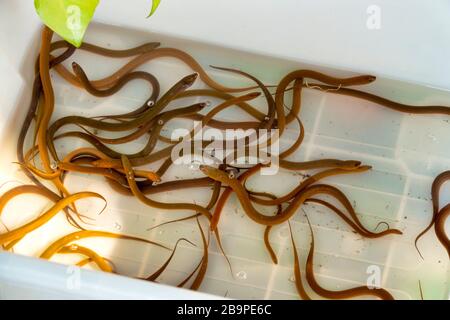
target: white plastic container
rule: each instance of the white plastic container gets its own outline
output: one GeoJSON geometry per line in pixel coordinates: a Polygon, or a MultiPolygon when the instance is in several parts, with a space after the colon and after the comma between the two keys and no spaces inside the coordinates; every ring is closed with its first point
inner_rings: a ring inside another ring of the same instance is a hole
{"type": "MultiPolygon", "coordinates": [[[[322,158],[356,159],[374,167],[369,173],[332,178],[325,181],[337,186],[352,200],[361,219],[370,230],[383,220],[405,232],[400,238],[392,236],[376,240],[361,239],[331,213],[320,207],[305,206],[314,227],[316,243],[315,270],[321,285],[331,289],[342,289],[366,283],[372,274],[380,271],[381,286],[389,290],[398,299],[419,299],[418,280],[422,285],[426,298],[445,299],[449,297],[450,275],[448,257],[433,233],[429,232],[419,244],[426,260],[421,260],[413,245],[414,238],[431,218],[430,186],[435,176],[450,167],[450,127],[446,116],[404,115],[363,101],[306,89],[303,96],[301,117],[307,133],[304,144],[292,158],[300,161],[322,158]]],[[[448,79],[442,76],[450,65],[442,65],[440,72],[433,72],[436,61],[423,61],[406,69],[402,52],[390,52],[388,56],[397,56],[395,67],[386,58],[385,63],[371,64],[377,59],[363,43],[371,32],[354,27],[347,54],[340,53],[342,43],[326,44],[327,48],[337,48],[333,56],[315,55],[312,37],[302,36],[304,46],[295,43],[295,32],[299,27],[294,20],[269,21],[274,27],[268,31],[266,23],[270,16],[269,1],[259,1],[257,10],[253,1],[240,2],[237,8],[232,2],[216,3],[212,9],[207,1],[194,1],[186,8],[183,1],[166,1],[152,20],[142,19],[148,1],[138,1],[131,7],[123,7],[122,2],[110,0],[101,4],[86,37],[87,42],[113,48],[125,48],[151,41],[159,41],[165,46],[183,49],[192,55],[221,83],[236,85],[248,83],[238,77],[208,69],[210,64],[239,68],[257,76],[267,83],[277,83],[284,74],[295,69],[313,69],[340,76],[371,72],[379,79],[363,89],[391,99],[413,104],[450,104],[450,92],[431,87],[450,87],[448,79]],[[234,23],[224,28],[223,16],[228,14],[234,23]],[[212,15],[201,14],[201,8],[207,8],[212,15]],[[247,20],[247,12],[252,12],[254,18],[247,20]]],[[[226,205],[220,227],[224,247],[232,263],[233,275],[213,240],[211,245],[209,269],[200,291],[215,296],[206,295],[88,270],[78,271],[70,267],[5,253],[0,254],[0,298],[145,298],[149,299],[222,297],[257,299],[297,299],[292,276],[292,251],[287,225],[274,228],[271,239],[279,258],[278,266],[272,264],[263,244],[263,229],[247,218],[233,196],[226,205]]],[[[27,180],[15,164],[15,143],[30,97],[34,62],[39,48],[39,23],[28,1],[0,2],[0,40],[3,46],[0,52],[0,102],[2,106],[0,125],[2,151],[0,183],[15,180],[2,186],[1,192],[27,180]],[[13,24],[16,31],[13,37],[6,31],[13,24]]],[[[201,257],[201,242],[196,224],[192,221],[169,225],[150,232],[146,229],[160,222],[183,216],[186,212],[162,212],[142,205],[136,199],[118,196],[100,178],[71,174],[67,183],[71,191],[93,190],[106,196],[109,208],[99,217],[95,212],[102,204],[96,201],[80,201],[79,207],[96,219],[94,228],[144,237],[173,245],[178,237],[187,237],[198,246],[181,245],[173,262],[159,281],[166,284],[175,284],[192,270],[201,257]]],[[[102,99],[93,97],[71,86],[55,74],[53,80],[56,97],[55,119],[67,114],[94,115],[124,111],[140,105],[149,93],[143,83],[126,87],[113,97],[102,99]]],[[[165,261],[167,254],[152,247],[121,241],[91,239],[81,242],[112,259],[121,274],[143,277],[165,261]]],[[[30,235],[16,247],[16,253],[35,256],[50,242],[71,231],[62,214],[30,235]]],[[[23,197],[5,208],[1,221],[9,227],[19,225],[45,208],[46,202],[32,197],[23,197]]],[[[161,81],[163,91],[191,70],[178,60],[165,58],[153,61],[139,68],[155,74],[161,81]]],[[[101,78],[122,65],[124,60],[107,59],[78,51],[69,61],[76,61],[87,70],[90,78],[101,78]]],[[[283,171],[275,177],[258,177],[250,182],[251,188],[283,194],[299,183],[301,176],[283,171]]],[[[309,248],[310,234],[302,211],[293,218],[293,230],[303,266],[309,248]]],[[[204,204],[209,192],[199,189],[195,192],[177,192],[151,197],[164,201],[194,201],[204,204]]],[[[176,167],[168,173],[167,178],[202,176],[186,167],[176,167]]],[[[297,8],[300,16],[309,16],[289,0],[272,9],[275,15],[297,8]]],[[[62,153],[82,145],[74,139],[56,144],[62,153]]],[[[296,137],[297,130],[294,124],[286,133],[283,142],[288,143],[296,137]]],[[[227,119],[242,119],[246,115],[234,110],[222,114],[227,119]]],[[[317,32],[318,40],[326,40],[322,26],[307,32],[317,32]]],[[[52,261],[69,263],[77,260],[66,257],[56,257],[52,261]]],[[[124,151],[140,149],[141,142],[125,146],[124,151]]],[[[446,186],[442,193],[442,204],[450,201],[446,186]]],[[[366,18],[365,8],[355,5],[341,10],[362,9],[362,17],[366,18]]],[[[319,5],[312,4],[301,8],[310,12],[319,5]]],[[[328,1],[324,1],[321,9],[326,10],[328,1]]],[[[259,106],[264,109],[264,102],[260,98],[259,106]]],[[[194,87],[204,87],[200,80],[194,87]]],[[[185,101],[173,105],[185,105],[185,101]]]]}

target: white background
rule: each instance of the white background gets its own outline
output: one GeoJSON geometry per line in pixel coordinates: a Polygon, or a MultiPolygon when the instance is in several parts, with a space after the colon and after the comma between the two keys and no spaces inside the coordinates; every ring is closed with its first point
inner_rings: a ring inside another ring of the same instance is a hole
{"type": "MultiPolygon", "coordinates": [[[[424,1],[420,0],[282,0],[163,0],[155,16],[148,20],[149,27],[153,30],[216,43],[222,45],[325,65],[363,72],[369,72],[390,78],[406,80],[443,88],[450,89],[450,1],[445,0],[424,1]],[[373,5],[380,7],[381,21],[381,29],[367,29],[367,22],[369,15],[366,10],[373,5]]],[[[97,20],[106,20],[113,15],[117,24],[132,24],[146,15],[151,1],[147,0],[139,0],[127,1],[127,7],[119,13],[115,9],[122,0],[102,1],[96,15],[97,20]]]]}

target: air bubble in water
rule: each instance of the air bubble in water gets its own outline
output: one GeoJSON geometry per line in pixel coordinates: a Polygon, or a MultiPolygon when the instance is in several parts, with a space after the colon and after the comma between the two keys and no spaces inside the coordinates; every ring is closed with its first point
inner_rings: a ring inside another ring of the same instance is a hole
{"type": "Polygon", "coordinates": [[[247,273],[244,271],[240,271],[236,273],[236,277],[241,280],[246,280],[247,278],[247,273]]]}
{"type": "Polygon", "coordinates": [[[121,230],[122,229],[122,225],[121,225],[117,222],[114,223],[114,228],[117,230],[121,230]]]}
{"type": "Polygon", "coordinates": [[[437,141],[437,140],[436,136],[432,134],[428,134],[428,138],[432,140],[433,141],[437,141]]]}
{"type": "Polygon", "coordinates": [[[189,169],[192,170],[199,170],[200,166],[200,164],[195,162],[193,162],[189,165],[189,169]]]}
{"type": "Polygon", "coordinates": [[[74,244],[73,243],[70,247],[70,250],[75,251],[78,249],[78,245],[74,244]]]}
{"type": "Polygon", "coordinates": [[[289,279],[290,282],[295,282],[295,277],[293,274],[289,279]]]}

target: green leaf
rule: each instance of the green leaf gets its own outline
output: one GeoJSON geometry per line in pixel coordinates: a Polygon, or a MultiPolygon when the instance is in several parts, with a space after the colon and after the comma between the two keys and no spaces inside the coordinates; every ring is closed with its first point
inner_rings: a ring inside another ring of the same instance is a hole
{"type": "Polygon", "coordinates": [[[152,6],[151,11],[147,17],[148,18],[153,15],[156,10],[158,7],[161,1],[162,0],[152,0],[152,6]]]}
{"type": "Polygon", "coordinates": [[[97,7],[99,0],[35,0],[34,3],[37,13],[45,25],[46,25],[65,40],[77,47],[81,45],[84,35],[97,7]]]}

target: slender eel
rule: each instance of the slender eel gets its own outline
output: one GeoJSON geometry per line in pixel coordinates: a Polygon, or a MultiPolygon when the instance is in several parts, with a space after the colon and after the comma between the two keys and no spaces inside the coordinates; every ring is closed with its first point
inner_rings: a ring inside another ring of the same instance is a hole
{"type": "Polygon", "coordinates": [[[102,271],[110,273],[113,273],[113,269],[110,263],[107,262],[104,258],[99,255],[94,251],[88,248],[82,246],[76,245],[69,245],[71,246],[66,246],[62,248],[58,251],[58,254],[78,254],[83,255],[91,259],[102,271]]]}
{"type": "Polygon", "coordinates": [[[424,294],[422,288],[421,281],[419,280],[418,282],[420,297],[423,302],[424,299],[424,294]]]}
{"type": "Polygon", "coordinates": [[[211,218],[211,214],[208,210],[201,206],[193,204],[187,203],[164,203],[152,200],[148,198],[141,192],[136,184],[133,169],[130,162],[126,156],[122,156],[123,167],[126,173],[126,177],[131,190],[138,200],[151,207],[160,209],[169,210],[190,210],[201,213],[209,219],[211,218]]]}
{"type": "Polygon", "coordinates": [[[376,79],[374,76],[366,75],[347,78],[338,78],[329,76],[315,71],[309,70],[297,70],[292,72],[287,75],[280,81],[276,91],[275,100],[276,104],[277,112],[278,127],[280,131],[280,137],[284,131],[286,123],[286,118],[284,112],[284,99],[285,91],[287,87],[292,81],[300,79],[310,78],[324,83],[328,85],[339,87],[358,85],[371,83],[376,79]]]}
{"type": "Polygon", "coordinates": [[[183,286],[190,281],[190,280],[195,274],[201,266],[203,262],[203,259],[200,260],[200,261],[190,274],[182,281],[176,286],[179,288],[185,287],[183,286]]]}
{"type": "Polygon", "coordinates": [[[351,227],[355,232],[364,237],[372,239],[379,238],[391,234],[396,234],[400,235],[403,233],[397,229],[393,229],[387,228],[389,229],[379,232],[373,232],[367,229],[359,223],[359,221],[356,217],[353,209],[351,215],[350,213],[351,219],[342,211],[335,206],[328,202],[320,199],[310,198],[305,201],[305,203],[313,203],[321,205],[326,207],[331,210],[335,213],[351,227]],[[352,221],[355,220],[356,222],[352,221]]]}
{"type": "MultiPolygon", "coordinates": [[[[211,210],[214,206],[219,198],[221,187],[221,183],[217,181],[214,182],[213,191],[210,200],[208,204],[205,208],[207,210],[211,210]]],[[[148,228],[147,231],[149,231],[162,226],[178,222],[185,221],[195,218],[197,218],[202,215],[200,213],[196,213],[196,214],[164,222],[152,227],[148,228]]],[[[231,263],[227,255],[226,254],[220,239],[220,235],[218,229],[214,230],[215,237],[220,250],[226,260],[229,267],[230,272],[233,274],[231,263]]]]}
{"type": "Polygon", "coordinates": [[[56,202],[60,200],[61,198],[50,190],[46,188],[42,188],[41,186],[33,185],[20,185],[22,186],[15,187],[7,191],[1,195],[0,200],[0,214],[2,213],[6,205],[15,197],[19,195],[26,194],[32,194],[39,195],[45,197],[51,201],[56,202]]]}
{"type": "MultiPolygon", "coordinates": [[[[25,163],[24,153],[24,145],[26,137],[32,122],[35,116],[40,96],[41,96],[42,86],[41,80],[39,71],[38,73],[37,71],[33,85],[31,99],[29,107],[25,118],[22,125],[17,144],[17,158],[20,163],[25,163]]],[[[66,51],[59,56],[49,61],[49,67],[51,68],[69,58],[75,51],[75,47],[70,46],[66,51]]],[[[40,186],[45,187],[39,180],[35,178],[33,174],[26,168],[24,168],[24,172],[33,183],[40,186]]],[[[39,60],[36,61],[39,63],[39,60]]]]}
{"type": "Polygon", "coordinates": [[[50,75],[50,66],[49,61],[50,57],[49,53],[51,40],[53,35],[53,31],[47,27],[44,27],[42,34],[42,41],[39,64],[41,82],[44,97],[43,112],[39,127],[37,134],[37,140],[39,152],[44,170],[51,173],[53,171],[50,164],[50,159],[47,147],[47,131],[54,107],[54,95],[50,75]]]}
{"type": "Polygon", "coordinates": [[[171,120],[181,115],[193,114],[201,111],[205,107],[205,103],[197,103],[190,106],[176,109],[162,113],[156,117],[156,118],[132,133],[126,136],[111,139],[99,137],[84,129],[82,129],[92,137],[87,138],[84,134],[76,134],[72,132],[62,134],[66,137],[72,136],[73,137],[78,137],[85,139],[111,158],[120,158],[121,154],[103,144],[104,143],[111,144],[109,143],[120,144],[136,139],[145,134],[151,129],[149,138],[144,148],[138,152],[131,154],[126,154],[130,159],[143,157],[151,153],[154,149],[158,141],[161,132],[166,124],[171,120]]]}
{"type": "MultiPolygon", "coordinates": [[[[70,116],[62,118],[53,123],[49,130],[48,134],[51,141],[58,129],[62,126],[70,123],[74,124],[85,125],[90,127],[107,131],[121,131],[130,130],[138,127],[153,119],[155,117],[165,108],[176,95],[190,87],[194,82],[197,77],[197,74],[192,74],[185,77],[179,81],[161,97],[155,105],[137,118],[129,121],[118,123],[113,123],[81,117],[74,116],[70,116]]],[[[55,154],[54,149],[52,154],[55,154]]]]}
{"type": "MultiPolygon", "coordinates": [[[[135,56],[149,52],[155,49],[160,46],[160,42],[152,42],[143,44],[133,48],[127,49],[111,49],[102,47],[92,44],[85,42],[84,41],[78,49],[84,50],[89,52],[108,57],[115,58],[125,58],[135,56]]],[[[71,47],[71,44],[63,40],[59,40],[61,41],[56,41],[51,44],[51,51],[52,51],[66,47],[71,47]]]]}
{"type": "Polygon", "coordinates": [[[49,210],[34,220],[18,228],[0,235],[0,245],[4,245],[6,243],[23,237],[30,232],[40,227],[46,223],[50,220],[60,211],[72,203],[78,200],[89,197],[93,197],[102,199],[106,201],[102,196],[96,193],[92,192],[80,192],[67,197],[60,200],[49,210]]]}
{"type": "Polygon", "coordinates": [[[203,256],[200,267],[198,271],[197,276],[195,277],[193,282],[190,287],[191,290],[197,290],[200,286],[204,279],[207,270],[208,264],[208,256],[209,238],[209,236],[207,241],[205,235],[205,234],[198,218],[196,218],[197,223],[199,228],[202,240],[203,246],[203,256]]]}
{"type": "Polygon", "coordinates": [[[291,146],[279,154],[279,159],[284,159],[295,152],[299,148],[302,143],[304,139],[305,134],[305,130],[303,125],[300,119],[297,114],[294,114],[294,118],[296,119],[298,123],[299,129],[298,137],[297,138],[291,146]]]}
{"type": "Polygon", "coordinates": [[[131,240],[143,243],[154,245],[167,250],[171,250],[171,249],[159,243],[152,241],[136,237],[125,235],[102,231],[93,231],[85,230],[83,231],[79,231],[66,235],[52,243],[50,246],[41,253],[40,258],[45,259],[49,259],[55,254],[59,252],[62,248],[75,241],[86,238],[97,237],[112,238],[116,239],[131,240]]]}
{"type": "MultiPolygon", "coordinates": [[[[93,259],[89,257],[79,261],[76,265],[77,266],[81,268],[82,267],[93,262],[93,259]]],[[[113,271],[111,272],[116,273],[116,268],[114,263],[110,260],[104,257],[101,257],[110,264],[113,271]]]]}
{"type": "Polygon", "coordinates": [[[127,184],[126,180],[122,175],[118,174],[111,169],[92,167],[80,165],[73,164],[71,163],[59,162],[58,167],[60,170],[67,171],[77,172],[82,173],[99,175],[103,176],[106,178],[111,179],[121,184],[127,184]]]}
{"type": "Polygon", "coordinates": [[[354,168],[344,169],[338,168],[328,169],[315,174],[303,181],[295,188],[287,194],[278,198],[269,200],[270,199],[261,199],[252,195],[251,194],[249,198],[254,202],[265,205],[276,205],[284,203],[290,200],[303,190],[315,183],[325,178],[340,175],[358,173],[364,172],[369,170],[372,168],[369,166],[360,166],[354,168]]]}
{"type": "MultiPolygon", "coordinates": [[[[55,99],[50,74],[50,47],[53,31],[45,26],[42,33],[42,41],[39,59],[39,65],[40,75],[44,100],[41,111],[42,113],[37,133],[37,144],[41,160],[44,171],[51,173],[53,170],[51,165],[49,152],[47,142],[47,137],[49,124],[54,108],[55,99]]],[[[66,196],[69,194],[64,185],[58,178],[52,180],[53,184],[57,187],[61,194],[66,196]]],[[[76,211],[75,206],[74,209],[76,211]]]]}
{"type": "MultiPolygon", "coordinates": [[[[364,171],[370,168],[366,167],[359,167],[360,162],[356,161],[345,161],[329,159],[322,159],[324,160],[319,160],[307,162],[303,162],[303,169],[310,169],[326,167],[339,167],[336,169],[332,169],[326,173],[322,173],[320,176],[324,177],[331,173],[341,172],[338,170],[359,170],[364,171]]],[[[223,207],[233,190],[228,186],[222,194],[214,211],[210,226],[211,230],[215,230],[218,224],[223,207]]],[[[293,196],[313,182],[315,182],[314,178],[303,184],[301,184],[293,194],[289,194],[280,201],[271,200],[261,201],[259,198],[260,203],[272,205],[290,200],[293,196]]],[[[245,184],[245,180],[260,170],[262,166],[262,164],[255,166],[248,170],[243,174],[238,179],[241,184],[245,184]]],[[[255,197],[249,196],[249,199],[255,200],[255,197]]],[[[297,163],[296,168],[299,167],[301,163],[297,163]]]]}
{"type": "Polygon", "coordinates": [[[373,296],[385,300],[394,300],[393,296],[389,292],[384,289],[380,288],[370,288],[367,286],[361,286],[349,289],[337,291],[329,290],[324,288],[316,281],[314,273],[314,236],[312,227],[308,219],[311,235],[311,244],[310,249],[307,260],[306,269],[306,278],[310,286],[314,292],[323,297],[329,299],[345,299],[357,297],[362,296],[373,296]]]}
{"type": "MultiPolygon", "coordinates": [[[[236,105],[258,121],[234,122],[221,121],[212,119],[209,123],[209,126],[221,129],[238,129],[236,128],[248,129],[252,128],[257,129],[260,125],[261,121],[265,119],[266,115],[247,103],[243,102],[236,103],[236,105]]],[[[227,93],[209,89],[190,89],[192,90],[187,90],[177,95],[174,100],[193,97],[197,98],[204,97],[212,97],[224,100],[229,100],[236,97],[227,93]]],[[[105,115],[98,118],[107,119],[123,120],[129,116],[123,115],[105,115]]],[[[185,115],[182,117],[193,120],[202,121],[203,117],[201,114],[185,115]]]]}
{"type": "MultiPolygon", "coordinates": [[[[155,185],[144,182],[137,182],[137,184],[142,193],[147,195],[179,190],[193,188],[202,188],[214,186],[213,185],[215,181],[207,177],[202,178],[186,179],[179,180],[175,180],[163,182],[155,185]]],[[[116,183],[117,182],[110,180],[106,180],[114,190],[124,195],[132,196],[133,194],[128,185],[124,186],[116,183]]]]}
{"type": "MultiPolygon", "coordinates": [[[[3,211],[6,205],[13,199],[17,196],[25,194],[32,194],[42,196],[46,198],[55,203],[63,199],[61,197],[47,188],[42,187],[37,185],[22,185],[11,189],[4,193],[0,198],[0,216],[3,211]]],[[[16,240],[12,241],[6,246],[5,245],[5,250],[9,250],[23,238],[17,238],[16,240]]],[[[70,215],[66,208],[62,208],[66,214],[66,215],[70,215]]],[[[80,227],[81,231],[84,229],[80,227]]],[[[80,217],[84,217],[82,214],[80,217]]]]}
{"type": "Polygon", "coordinates": [[[184,238],[179,238],[181,239],[178,239],[170,256],[169,257],[161,267],[149,276],[145,278],[145,280],[150,281],[156,281],[158,277],[162,274],[169,265],[172,260],[174,256],[178,246],[180,242],[184,241],[191,244],[191,245],[195,246],[195,244],[190,241],[189,240],[184,238]]]}
{"type": "Polygon", "coordinates": [[[302,279],[301,274],[299,259],[297,248],[295,243],[293,234],[290,222],[288,221],[289,228],[292,245],[293,249],[294,257],[294,275],[296,288],[299,295],[303,300],[311,300],[310,296],[307,293],[304,287],[302,279]]]}
{"type": "Polygon", "coordinates": [[[288,161],[280,158],[279,166],[284,169],[300,171],[301,170],[306,170],[324,168],[328,167],[335,168],[355,168],[361,165],[361,161],[347,160],[325,159],[315,160],[302,162],[298,162],[288,161]]]}
{"type": "MultiPolygon", "coordinates": [[[[67,124],[71,124],[86,125],[91,127],[108,131],[122,131],[136,128],[154,119],[169,103],[174,95],[178,92],[184,90],[192,84],[196,77],[196,74],[185,77],[177,83],[150,109],[138,118],[122,123],[110,123],[106,122],[82,117],[72,116],[62,118],[53,123],[49,130],[48,137],[50,150],[54,158],[58,159],[53,142],[56,139],[55,134],[58,129],[67,124]]],[[[76,135],[80,136],[97,147],[100,148],[102,144],[96,139],[89,134],[75,133],[76,135]]],[[[100,150],[108,155],[108,148],[104,148],[100,150]]],[[[197,104],[194,106],[203,108],[205,104],[197,104]]],[[[143,156],[139,152],[136,156],[143,156]]],[[[120,158],[120,154],[115,154],[116,156],[120,158]]],[[[67,136],[67,134],[63,135],[61,136],[67,136]]]]}
{"type": "Polygon", "coordinates": [[[447,204],[446,206],[441,209],[436,219],[435,226],[435,232],[437,237],[446,250],[450,260],[450,239],[446,232],[445,228],[445,224],[448,219],[450,215],[450,204],[447,204]]]}
{"type": "MultiPolygon", "coordinates": [[[[163,159],[167,157],[172,156],[172,151],[177,145],[172,145],[151,154],[145,156],[139,157],[134,157],[129,159],[133,166],[140,166],[148,164],[163,159]]],[[[220,112],[225,109],[235,104],[240,101],[248,101],[256,98],[260,93],[254,92],[227,101],[217,106],[206,115],[203,120],[201,126],[206,126],[211,119],[220,112]]],[[[122,166],[120,160],[116,160],[109,163],[101,162],[97,165],[104,167],[116,168],[122,166]]],[[[185,136],[188,140],[194,137],[195,129],[185,136]]],[[[211,141],[202,141],[203,150],[207,145],[211,144],[211,141]]],[[[184,144],[184,141],[180,142],[184,144]]]]}
{"type": "Polygon", "coordinates": [[[117,80],[114,86],[107,89],[101,90],[94,87],[90,82],[87,76],[84,71],[77,63],[73,62],[72,67],[75,73],[79,79],[85,89],[91,94],[98,97],[104,97],[112,95],[117,92],[130,82],[130,81],[139,79],[147,81],[151,85],[152,89],[152,93],[149,99],[147,99],[143,105],[139,108],[134,111],[125,114],[120,116],[127,116],[138,115],[145,111],[150,107],[154,106],[156,102],[160,92],[160,88],[159,83],[155,76],[149,73],[141,71],[132,72],[117,80]]]}
{"type": "Polygon", "coordinates": [[[450,107],[444,106],[416,106],[404,104],[397,102],[369,93],[353,89],[347,88],[341,88],[338,90],[330,90],[334,87],[320,84],[310,84],[310,87],[319,90],[329,90],[329,92],[329,93],[349,96],[369,101],[379,105],[390,109],[396,111],[409,114],[437,114],[450,115],[450,107]]]}
{"type": "MultiPolygon", "coordinates": [[[[183,98],[203,96],[217,98],[223,100],[229,100],[235,98],[233,95],[220,91],[208,89],[191,89],[179,94],[176,98],[183,98]]],[[[240,102],[236,104],[236,105],[254,118],[259,121],[263,121],[265,119],[266,115],[245,102],[240,102]]]]}
{"type": "MultiPolygon", "coordinates": [[[[90,148],[79,148],[69,153],[63,160],[59,165],[64,167],[71,166],[73,161],[79,160],[81,156],[95,157],[97,159],[110,159],[104,154],[100,151],[96,149],[90,148]]],[[[135,170],[135,176],[154,182],[160,182],[160,178],[159,174],[146,170],[135,170]]],[[[87,170],[87,174],[88,173],[98,174],[97,169],[103,169],[101,168],[87,168],[85,167],[81,170],[87,170]]],[[[125,173],[123,169],[119,168],[114,170],[109,169],[108,173],[118,174],[115,170],[124,175],[125,173]]],[[[89,162],[83,159],[83,163],[91,165],[93,161],[91,157],[89,162]]],[[[76,165],[74,171],[75,171],[82,166],[77,166],[76,165]]],[[[126,180],[120,180],[125,182],[121,183],[126,185],[126,180]]]]}
{"type": "MultiPolygon", "coordinates": [[[[230,88],[222,85],[213,80],[193,57],[186,53],[180,50],[172,48],[156,48],[156,49],[138,56],[124,66],[113,74],[103,80],[92,81],[93,86],[97,88],[102,88],[109,87],[116,82],[116,80],[122,77],[143,64],[153,59],[161,57],[172,57],[181,60],[198,73],[201,79],[210,87],[222,92],[241,92],[254,89],[257,87],[230,88]]],[[[63,65],[59,65],[55,68],[59,74],[71,83],[75,85],[80,85],[78,78],[69,71],[63,65]]]]}
{"type": "MultiPolygon", "coordinates": [[[[223,192],[218,201],[214,210],[212,218],[210,222],[210,227],[211,231],[212,231],[216,230],[217,226],[218,225],[223,208],[228,199],[231,195],[233,191],[232,187],[227,187],[223,192]]],[[[245,183],[246,179],[252,175],[256,172],[259,171],[262,165],[258,164],[248,170],[238,177],[238,179],[240,183],[245,183]]]]}
{"type": "Polygon", "coordinates": [[[431,190],[432,204],[433,213],[432,214],[432,218],[430,222],[425,229],[421,231],[415,240],[415,245],[416,249],[423,260],[423,256],[418,248],[417,244],[420,238],[424,235],[435,225],[437,217],[439,213],[440,191],[443,184],[450,180],[450,171],[445,171],[438,175],[434,180],[432,184],[431,190]]]}
{"type": "Polygon", "coordinates": [[[267,114],[264,118],[260,125],[260,128],[265,129],[270,129],[275,121],[276,113],[275,101],[272,95],[264,84],[260,80],[253,76],[245,72],[239,70],[214,66],[211,66],[212,68],[239,74],[244,76],[254,81],[263,92],[267,102],[268,110],[267,114]]]}
{"type": "MultiPolygon", "coordinates": [[[[272,227],[273,226],[267,226],[265,227],[264,236],[264,243],[269,254],[274,264],[278,264],[278,259],[274,250],[270,242],[270,234],[272,227]]],[[[256,193],[252,193],[252,195],[260,197],[265,197],[270,198],[275,200],[276,196],[270,193],[264,192],[254,192],[256,193]]],[[[282,208],[281,204],[277,206],[277,212],[274,214],[276,215],[280,214],[282,212],[282,208]]]]}
{"type": "MultiPolygon", "coordinates": [[[[225,172],[209,166],[203,165],[199,168],[204,174],[213,179],[231,187],[236,194],[245,212],[249,218],[260,224],[268,226],[272,225],[276,225],[287,221],[306,200],[317,194],[326,194],[334,196],[344,204],[352,216],[355,221],[360,227],[364,228],[359,221],[348,200],[339,190],[331,186],[320,184],[311,186],[294,197],[286,209],[277,216],[267,216],[257,211],[251,203],[248,192],[246,190],[238,180],[230,178],[225,172]]],[[[393,229],[389,229],[387,234],[401,234],[400,230],[393,229]]]]}

